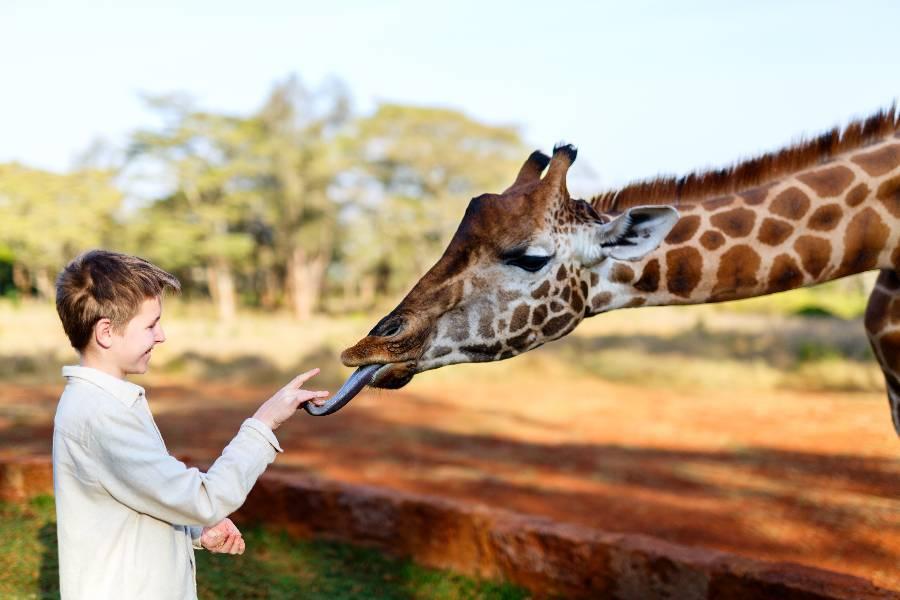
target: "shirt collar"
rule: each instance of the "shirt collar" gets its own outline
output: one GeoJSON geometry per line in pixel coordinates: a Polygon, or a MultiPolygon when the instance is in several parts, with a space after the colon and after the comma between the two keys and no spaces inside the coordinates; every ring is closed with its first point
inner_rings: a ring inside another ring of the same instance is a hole
{"type": "Polygon", "coordinates": [[[135,384],[108,374],[93,368],[81,366],[63,366],[62,371],[62,376],[68,379],[74,378],[83,380],[93,384],[108,392],[127,406],[132,407],[138,398],[145,395],[145,389],[135,384]]]}

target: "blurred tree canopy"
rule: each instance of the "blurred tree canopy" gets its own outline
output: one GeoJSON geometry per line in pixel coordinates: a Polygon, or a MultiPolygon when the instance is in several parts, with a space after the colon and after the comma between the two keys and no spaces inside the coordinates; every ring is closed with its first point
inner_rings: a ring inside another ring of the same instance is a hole
{"type": "Polygon", "coordinates": [[[162,122],[158,127],[134,132],[125,159],[114,169],[82,168],[62,176],[14,164],[0,165],[0,293],[51,297],[53,276],[76,254],[91,247],[107,247],[143,256],[178,275],[189,298],[210,298],[223,320],[234,318],[239,306],[289,310],[301,320],[326,306],[338,311],[368,309],[382,298],[403,293],[435,260],[454,231],[470,197],[507,187],[526,153],[516,129],[480,123],[454,110],[383,103],[372,115],[353,115],[349,92],[336,81],[311,90],[294,76],[274,85],[259,110],[244,116],[204,110],[176,94],[147,99],[162,122]],[[134,174],[162,190],[136,207],[124,208],[134,174]]]}
{"type": "Polygon", "coordinates": [[[122,194],[113,184],[114,172],[86,169],[62,175],[14,164],[0,164],[0,263],[7,267],[0,271],[0,289],[9,294],[37,295],[45,299],[54,297],[53,281],[57,272],[73,257],[84,250],[109,244],[114,224],[114,215],[121,205],[122,194]]]}

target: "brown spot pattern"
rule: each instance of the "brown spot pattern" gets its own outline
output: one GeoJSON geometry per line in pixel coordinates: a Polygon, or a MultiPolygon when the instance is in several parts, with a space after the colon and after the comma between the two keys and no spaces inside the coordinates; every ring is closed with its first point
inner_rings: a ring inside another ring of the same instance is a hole
{"type": "Polygon", "coordinates": [[[702,204],[703,208],[709,211],[713,211],[718,209],[729,205],[735,201],[736,197],[734,196],[724,196],[721,197],[705,201],[702,204]]]}
{"type": "Polygon", "coordinates": [[[490,308],[483,310],[479,316],[478,334],[485,339],[489,339],[495,337],[495,332],[493,328],[493,322],[494,316],[493,312],[490,308]]]}
{"type": "Polygon", "coordinates": [[[758,239],[763,243],[772,246],[776,246],[780,244],[790,236],[794,229],[792,225],[779,219],[766,217],[761,224],[758,234],[758,239]]]}
{"type": "Polygon", "coordinates": [[[448,354],[452,351],[452,348],[447,346],[437,346],[432,349],[430,353],[432,358],[439,358],[448,354]]]}
{"type": "Polygon", "coordinates": [[[497,354],[501,350],[502,346],[500,342],[496,342],[490,345],[483,344],[465,345],[460,347],[460,351],[467,355],[469,358],[480,361],[492,360],[497,354]]]}
{"type": "Polygon", "coordinates": [[[889,234],[889,228],[885,225],[876,211],[871,208],[866,208],[858,213],[848,225],[844,235],[844,256],[838,271],[839,276],[870,270],[876,266],[878,257],[886,242],[889,234]]]}
{"type": "Polygon", "coordinates": [[[658,259],[654,258],[649,261],[645,266],[640,279],[634,285],[635,288],[644,292],[653,292],[657,290],[659,286],[660,274],[660,264],[658,259]]]}
{"type": "Polygon", "coordinates": [[[714,250],[725,244],[725,237],[719,231],[707,231],[703,233],[700,239],[701,244],[708,250],[714,250]]]}
{"type": "Polygon", "coordinates": [[[878,188],[876,196],[885,206],[888,211],[896,218],[900,218],[900,176],[889,179],[882,183],[878,188]]]}
{"type": "Polygon", "coordinates": [[[560,265],[560,267],[558,271],[556,279],[559,281],[562,281],[566,279],[568,275],[567,276],[567,271],[565,265],[560,265]]]}
{"type": "Polygon", "coordinates": [[[747,294],[758,285],[757,273],[761,262],[760,256],[749,245],[737,245],[727,251],[722,255],[717,273],[717,281],[712,291],[713,297],[717,299],[723,299],[747,294]]]}
{"type": "Polygon", "coordinates": [[[820,207],[815,210],[810,217],[808,223],[808,227],[813,230],[822,231],[829,231],[835,228],[841,219],[843,212],[842,208],[837,203],[832,203],[820,207]]]}
{"type": "Polygon", "coordinates": [[[581,296],[577,293],[577,289],[572,295],[571,307],[573,311],[577,314],[582,313],[584,308],[584,303],[581,296]]]}
{"type": "Polygon", "coordinates": [[[804,276],[800,268],[792,257],[786,254],[782,254],[777,256],[770,271],[767,290],[770,293],[778,292],[796,288],[802,285],[804,276]]]}
{"type": "Polygon", "coordinates": [[[540,286],[531,293],[532,297],[536,299],[539,299],[547,296],[549,292],[551,285],[549,281],[544,281],[540,286]]]}
{"type": "Polygon", "coordinates": [[[591,300],[591,306],[592,310],[598,310],[603,307],[607,305],[611,302],[612,298],[612,294],[608,292],[604,292],[594,296],[591,300]]]}
{"type": "Polygon", "coordinates": [[[831,249],[831,244],[826,240],[812,236],[801,236],[795,241],[794,248],[800,258],[803,268],[816,280],[830,261],[831,249]]]}
{"type": "Polygon", "coordinates": [[[721,230],[727,235],[731,237],[743,237],[748,235],[752,230],[755,223],[755,215],[754,211],[744,208],[736,208],[726,212],[720,213],[712,216],[710,220],[711,224],[721,230]]]}
{"type": "Polygon", "coordinates": [[[463,341],[469,338],[469,330],[468,315],[461,311],[451,311],[448,315],[448,333],[452,340],[459,342],[463,341]]]}
{"type": "Polygon", "coordinates": [[[840,195],[852,182],[854,178],[853,172],[848,168],[844,166],[835,166],[799,175],[798,179],[810,187],[815,193],[824,198],[834,197],[840,195]]]}
{"type": "Polygon", "coordinates": [[[680,219],[672,229],[664,241],[669,244],[680,244],[688,241],[694,236],[699,227],[701,220],[699,215],[691,215],[680,219]]]}
{"type": "Polygon", "coordinates": [[[511,318],[510,327],[510,332],[518,331],[527,325],[530,312],[529,306],[525,304],[521,304],[516,307],[511,318]]]}
{"type": "Polygon", "coordinates": [[[599,282],[599,275],[596,273],[592,271],[590,274],[590,286],[592,287],[596,286],[599,282]]]}
{"type": "Polygon", "coordinates": [[[551,337],[557,334],[570,324],[573,319],[572,315],[567,313],[553,318],[546,323],[541,330],[542,334],[547,337],[551,337]]]}
{"type": "Polygon", "coordinates": [[[703,259],[699,251],[692,247],[685,247],[670,251],[666,254],[667,270],[667,288],[670,293],[687,298],[697,286],[701,279],[703,259]]]}
{"type": "Polygon", "coordinates": [[[517,300],[520,296],[519,292],[512,290],[501,289],[497,291],[496,297],[498,302],[499,311],[506,311],[512,301],[517,300]]]}
{"type": "Polygon", "coordinates": [[[810,205],[810,200],[798,187],[791,187],[779,194],[772,202],[770,206],[770,212],[790,220],[794,220],[802,218],[808,210],[810,205]]]}
{"type": "Polygon", "coordinates": [[[845,199],[846,202],[849,207],[855,207],[864,201],[870,192],[869,188],[865,183],[861,183],[850,190],[845,199]]]}
{"type": "Polygon", "coordinates": [[[533,336],[533,332],[529,329],[518,335],[507,340],[507,343],[510,347],[525,351],[529,343],[529,338],[533,336]]]}
{"type": "Polygon", "coordinates": [[[761,186],[741,193],[740,195],[744,200],[747,205],[758,205],[763,203],[767,197],[771,184],[769,185],[761,186]]]}
{"type": "Polygon", "coordinates": [[[635,297],[622,306],[622,308],[631,308],[643,306],[646,302],[646,299],[642,297],[635,297]]]}
{"type": "Polygon", "coordinates": [[[547,307],[543,305],[538,305],[534,310],[532,314],[532,324],[536,326],[542,324],[546,318],[548,313],[547,307]]]}
{"type": "Polygon", "coordinates": [[[881,149],[851,157],[852,161],[860,166],[871,176],[880,176],[894,169],[900,162],[900,144],[893,144],[881,149]]]}
{"type": "Polygon", "coordinates": [[[894,267],[894,269],[900,271],[900,245],[892,252],[891,262],[894,267]]]}
{"type": "Polygon", "coordinates": [[[633,269],[625,263],[617,263],[613,268],[611,274],[611,281],[618,283],[630,283],[633,279],[635,274],[633,269]]]}

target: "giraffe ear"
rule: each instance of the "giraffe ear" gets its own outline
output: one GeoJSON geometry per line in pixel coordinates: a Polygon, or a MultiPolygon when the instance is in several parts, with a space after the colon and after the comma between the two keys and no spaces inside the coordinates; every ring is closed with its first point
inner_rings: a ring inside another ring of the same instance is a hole
{"type": "Polygon", "coordinates": [[[645,206],[631,208],[610,222],[597,226],[591,250],[599,258],[608,257],[619,260],[635,261],[641,259],[660,245],[679,219],[679,212],[671,206],[645,206]]]}

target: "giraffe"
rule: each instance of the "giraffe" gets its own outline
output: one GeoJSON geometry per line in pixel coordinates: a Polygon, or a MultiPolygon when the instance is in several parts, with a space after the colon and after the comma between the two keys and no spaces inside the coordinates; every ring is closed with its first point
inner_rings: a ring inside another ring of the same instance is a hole
{"type": "Polygon", "coordinates": [[[570,198],[565,176],[577,153],[571,145],[557,145],[551,158],[537,151],[526,160],[513,184],[500,194],[484,194],[471,200],[456,232],[442,256],[392,312],[383,318],[364,338],[341,354],[344,365],[362,367],[355,379],[332,400],[339,409],[366,383],[379,388],[400,388],[417,373],[455,363],[505,360],[568,334],[585,318],[619,308],[718,302],[785,291],[875,269],[881,270],[865,314],[865,329],[885,376],[893,424],[900,435],[900,128],[900,115],[894,107],[808,141],[724,169],[638,183],[585,200],[570,198]]]}

